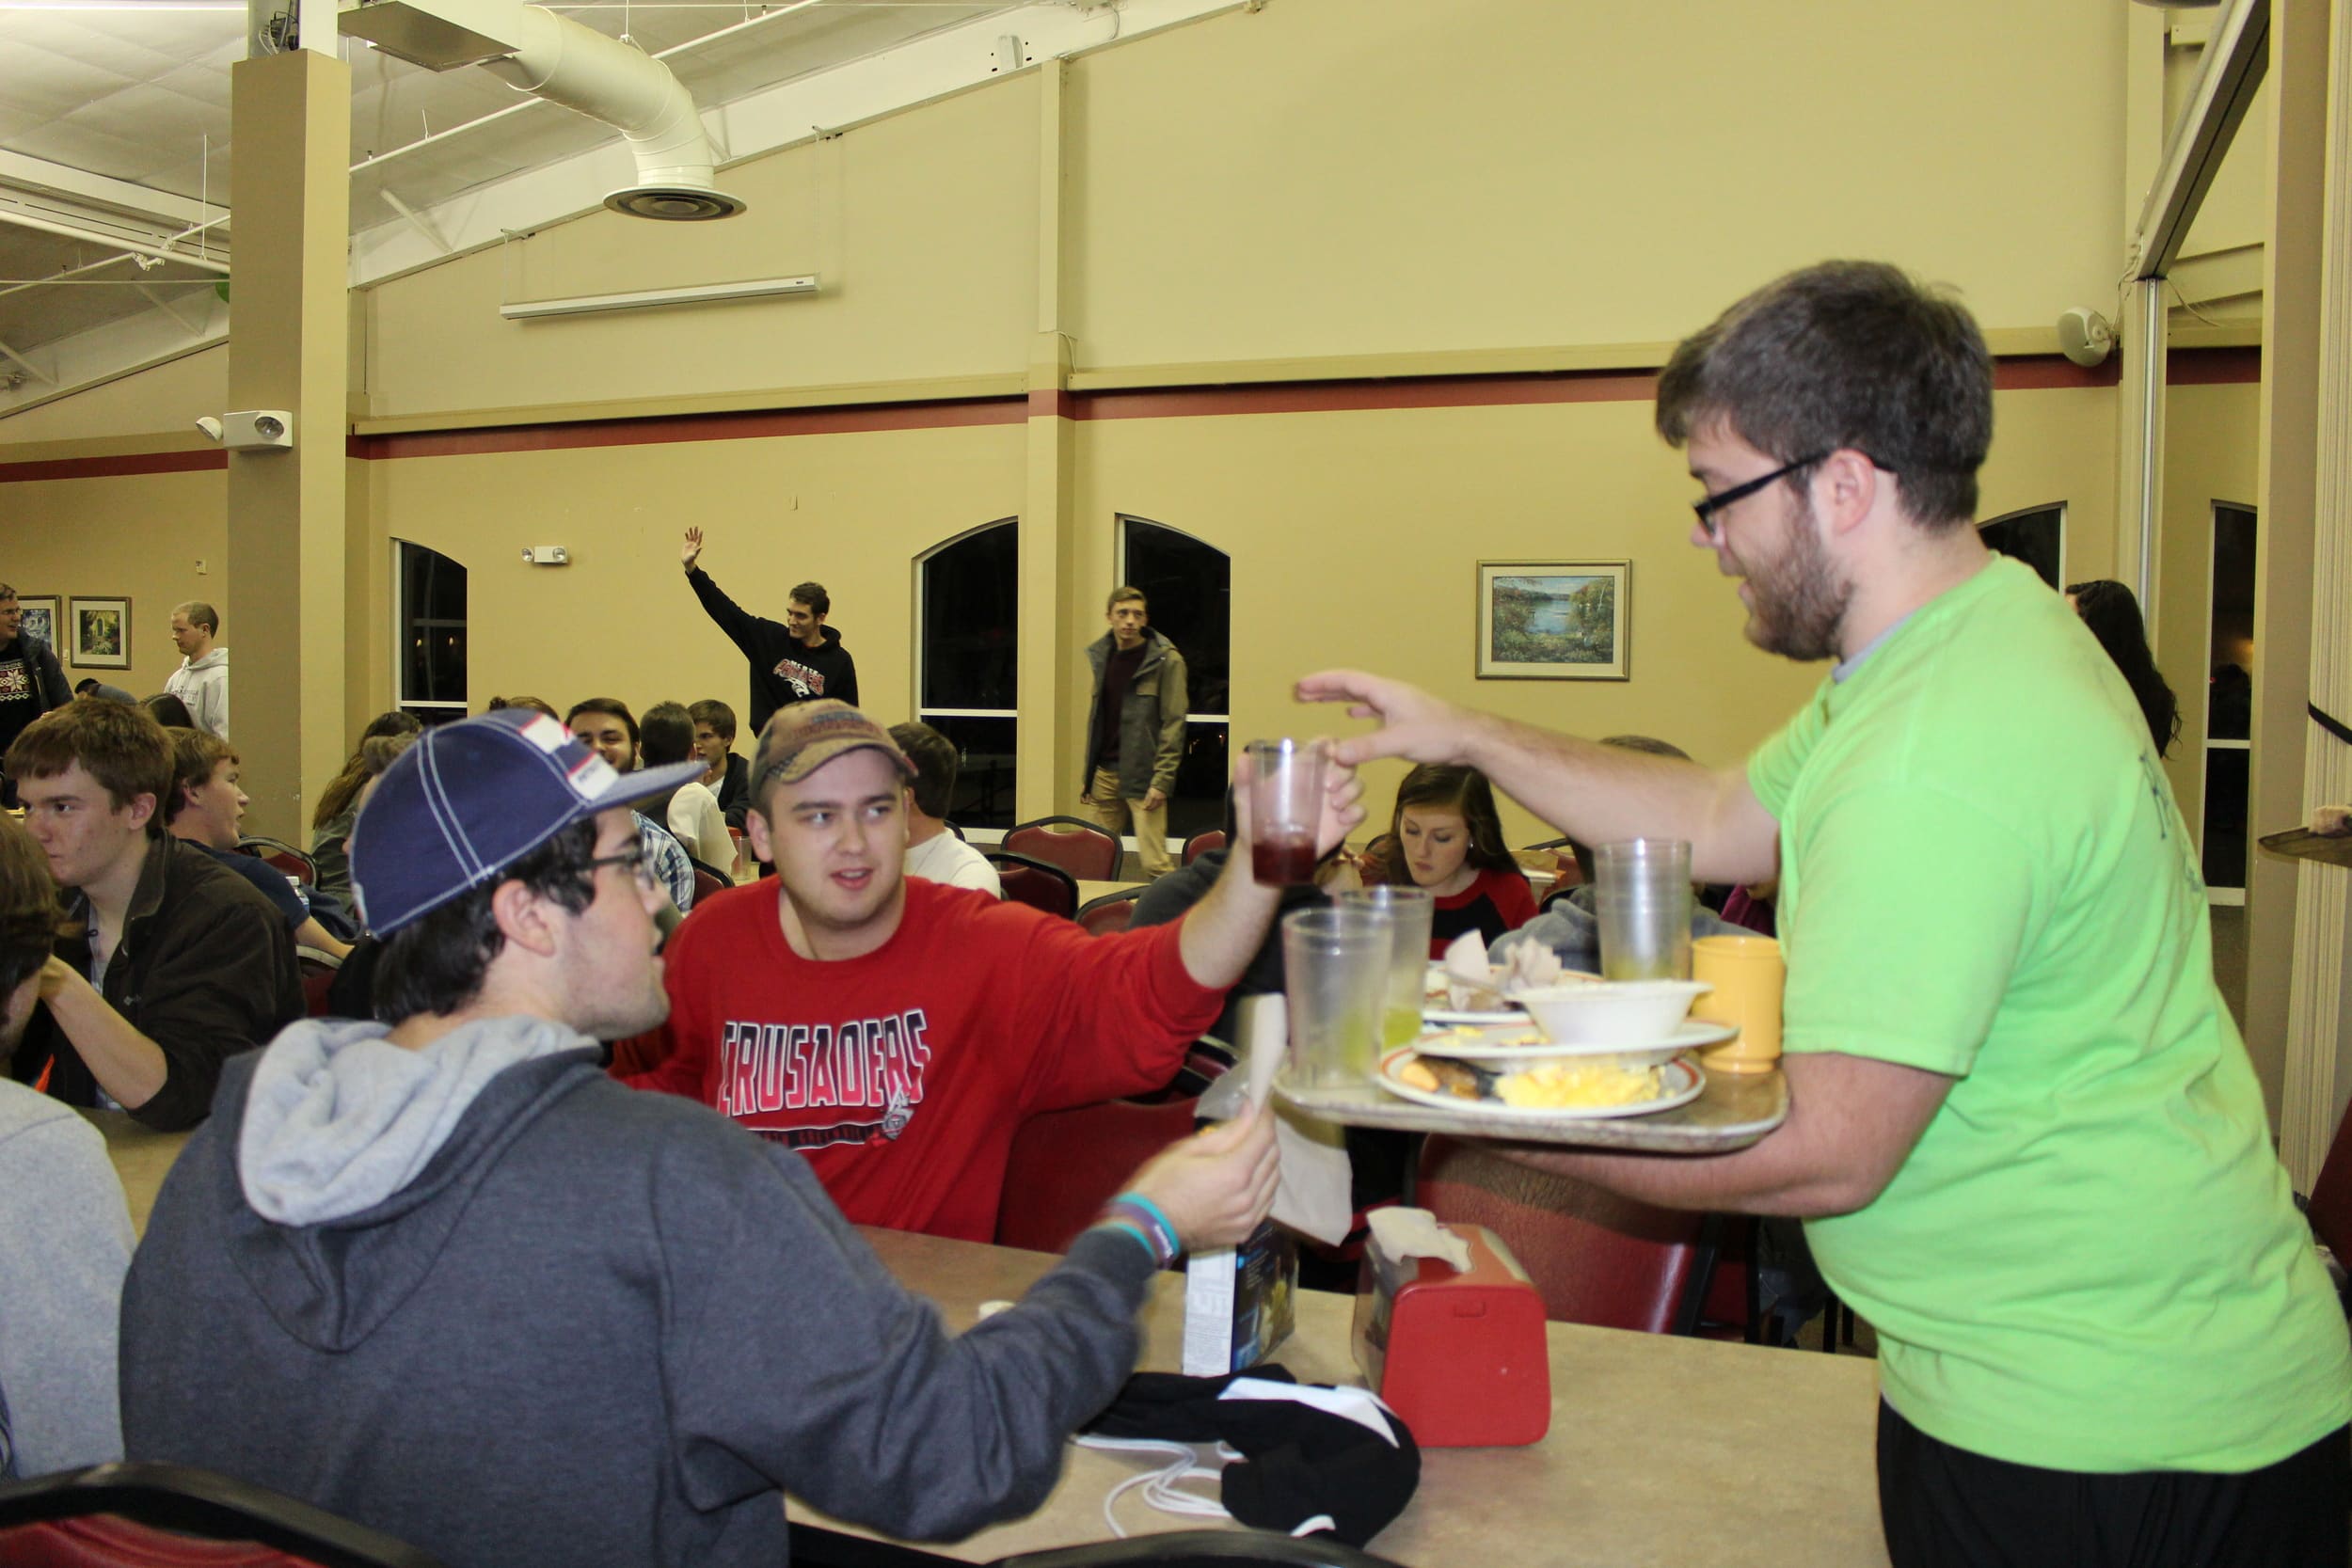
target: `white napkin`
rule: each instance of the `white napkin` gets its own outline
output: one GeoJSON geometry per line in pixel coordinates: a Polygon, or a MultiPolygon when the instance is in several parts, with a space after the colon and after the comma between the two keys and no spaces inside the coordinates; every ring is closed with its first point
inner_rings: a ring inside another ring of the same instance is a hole
{"type": "Polygon", "coordinates": [[[1468,1243],[1439,1223],[1429,1210],[1393,1206],[1374,1210],[1367,1216],[1374,1242],[1383,1255],[1393,1260],[1430,1256],[1444,1260],[1458,1273],[1471,1267],[1468,1243]]]}

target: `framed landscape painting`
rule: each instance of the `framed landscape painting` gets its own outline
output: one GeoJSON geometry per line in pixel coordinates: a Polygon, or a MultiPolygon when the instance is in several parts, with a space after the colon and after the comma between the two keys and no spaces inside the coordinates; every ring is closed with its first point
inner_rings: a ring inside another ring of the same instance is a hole
{"type": "Polygon", "coordinates": [[[55,651],[60,647],[57,627],[58,601],[56,596],[19,595],[19,603],[23,611],[20,635],[37,638],[55,651]]]}
{"type": "Polygon", "coordinates": [[[1482,562],[1478,563],[1477,678],[1507,679],[1625,679],[1629,677],[1629,561],[1603,562],[1482,562]]]}
{"type": "Polygon", "coordinates": [[[67,646],[71,666],[90,669],[126,669],[130,667],[131,601],[127,598],[76,596],[70,598],[67,646]]]}

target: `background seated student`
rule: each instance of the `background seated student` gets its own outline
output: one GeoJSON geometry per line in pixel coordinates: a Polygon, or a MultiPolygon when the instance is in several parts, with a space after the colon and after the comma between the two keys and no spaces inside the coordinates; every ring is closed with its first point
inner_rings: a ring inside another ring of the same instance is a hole
{"type": "MultiPolygon", "coordinates": [[[[730,881],[735,856],[734,842],[715,795],[697,778],[690,778],[670,792],[664,804],[659,796],[646,803],[648,811],[660,803],[660,816],[691,859],[730,881]]],[[[693,724],[685,705],[666,701],[648,708],[642,723],[641,760],[647,768],[666,767],[698,758],[693,746],[693,724]]]]}
{"type": "Polygon", "coordinates": [[[933,727],[917,721],[891,726],[889,736],[915,768],[914,778],[908,787],[905,874],[946,885],[968,888],[1002,899],[1001,879],[994,865],[946,827],[960,770],[960,757],[954,744],[933,727]]]}
{"type": "Polygon", "coordinates": [[[1478,930],[1489,944],[1535,917],[1536,908],[1528,880],[1506,847],[1490,784],[1482,772],[1464,767],[1422,765],[1413,768],[1400,784],[1388,840],[1366,871],[1366,881],[1422,886],[1434,895],[1431,957],[1441,958],[1447,945],[1466,931],[1478,930]]]}
{"type": "Polygon", "coordinates": [[[662,906],[627,803],[675,775],[617,775],[548,720],[499,713],[435,728],[386,777],[354,833],[354,875],[373,926],[389,937],[378,995],[388,1024],[302,1021],[225,1076],[216,1123],[193,1137],[162,1189],[123,1294],[122,1415],[131,1457],[200,1465],[282,1491],[403,1538],[443,1561],[494,1568],[780,1568],[789,1559],[784,1488],[820,1510],[905,1537],[950,1538],[1038,1506],[1058,1479],[1066,1435],[1112,1399],[1135,1363],[1137,1310],[1173,1246],[1231,1244],[1268,1210],[1277,1174],[1270,1117],[1232,1124],[1173,1146],[1130,1182],[1168,1218],[1172,1239],[1116,1206],[1018,1306],[959,1336],[891,1277],[829,1202],[803,1158],[674,1097],[628,1093],[597,1071],[595,1037],[649,1029],[666,1011],[653,914],[662,906]],[[427,756],[446,788],[421,787],[427,756]]]}
{"type": "Polygon", "coordinates": [[[737,716],[729,705],[718,699],[705,699],[690,705],[688,711],[693,725],[694,749],[707,766],[700,782],[714,792],[729,828],[742,832],[749,806],[749,762],[732,750],[738,732],[737,716]]]}
{"type": "MultiPolygon", "coordinates": [[[[122,1188],[97,1131],[68,1108],[0,1075],[0,1479],[36,1476],[121,1458],[116,1372],[119,1301],[134,1239],[122,1188]]],[[[39,1001],[44,975],[63,918],[43,854],[15,820],[0,816],[0,1066],[12,1054],[39,1001]]]]}
{"type": "MultiPolygon", "coordinates": [[[[588,743],[615,771],[627,773],[639,769],[640,725],[626,704],[614,698],[592,698],[574,704],[563,721],[571,733],[588,743]]],[[[695,895],[693,872],[685,848],[667,829],[641,809],[635,814],[658,879],[667,890],[675,910],[682,913],[691,909],[695,895]]]]}
{"type": "Polygon", "coordinates": [[[297,944],[328,953],[338,958],[347,957],[351,947],[326,931],[285,875],[260,857],[238,850],[239,824],[250,800],[240,785],[240,759],[229,742],[201,730],[167,731],[173,747],[174,774],[166,807],[167,825],[173,838],[197,846],[220,864],[246,880],[278,911],[297,944]]]}
{"type": "MultiPolygon", "coordinates": [[[[1279,895],[1251,879],[1245,814],[1228,872],[1179,925],[1092,938],[1072,921],[904,876],[906,787],[914,770],[880,725],[848,705],[822,699],[781,709],[764,732],[755,764],[751,841],[776,864],[776,878],[720,893],[678,929],[663,955],[671,1009],[654,1066],[622,1081],[702,1100],[767,1139],[799,1150],[850,1221],[981,1242],[993,1234],[1012,1136],[1025,1116],[1154,1090],[1169,1082],[1264,939],[1279,895]]],[[[1361,817],[1352,768],[1331,768],[1318,839],[1327,853],[1361,817]]]]}
{"type": "Polygon", "coordinates": [[[371,773],[367,759],[369,741],[381,737],[416,735],[422,729],[421,722],[413,716],[394,709],[378,715],[365,726],[351,756],[322,795],[313,815],[313,831],[310,852],[315,874],[315,890],[329,895],[347,907],[350,899],[347,843],[360,791],[371,773]]]}
{"type": "Polygon", "coordinates": [[[91,701],[68,705],[29,725],[8,751],[7,771],[20,780],[27,830],[45,854],[77,934],[59,939],[43,982],[43,1005],[13,1063],[14,1075],[75,1106],[117,1102],[148,1126],[168,1131],[191,1126],[207,1115],[223,1061],[265,1041],[306,1010],[291,934],[270,902],[199,848],[164,835],[159,805],[172,786],[171,750],[163,729],[138,708],[91,701]]]}

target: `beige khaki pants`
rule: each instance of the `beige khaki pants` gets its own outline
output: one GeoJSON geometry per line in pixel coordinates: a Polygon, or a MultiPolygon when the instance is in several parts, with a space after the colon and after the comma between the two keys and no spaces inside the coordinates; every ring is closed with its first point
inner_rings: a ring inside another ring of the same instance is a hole
{"type": "Polygon", "coordinates": [[[1166,804],[1147,811],[1140,800],[1122,799],[1119,794],[1119,780],[1115,769],[1097,768],[1089,791],[1092,817],[1114,835],[1131,832],[1136,838],[1143,877],[1153,879],[1175,868],[1166,842],[1166,804]]]}

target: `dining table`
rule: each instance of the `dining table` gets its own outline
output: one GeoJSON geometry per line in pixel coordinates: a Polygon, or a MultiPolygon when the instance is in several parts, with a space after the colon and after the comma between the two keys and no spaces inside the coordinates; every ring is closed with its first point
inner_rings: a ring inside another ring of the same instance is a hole
{"type": "MultiPolygon", "coordinates": [[[[1552,1415],[1546,1436],[1528,1447],[1423,1449],[1418,1491],[1367,1549],[1406,1568],[1633,1568],[1646,1564],[1685,1568],[1886,1568],[1874,1481],[1877,1381],[1874,1360],[1550,1322],[1546,1326],[1552,1415]]],[[[1108,1493],[1144,1465],[1138,1459],[1072,1446],[1057,1487],[1039,1511],[947,1544],[905,1544],[787,1501],[800,1568],[912,1568],[939,1563],[985,1563],[1009,1555],[1103,1541],[1119,1529],[1136,1535],[1202,1528],[1204,1520],[1157,1513],[1131,1491],[1105,1518],[1108,1493]]],[[[1016,1300],[1057,1260],[1051,1255],[864,1226],[861,1235],[896,1279],[935,1305],[949,1333],[972,1328],[986,1304],[1016,1300]]],[[[1295,1294],[1295,1329],[1271,1356],[1301,1382],[1361,1385],[1352,1348],[1353,1295],[1303,1290],[1295,1294]]],[[[93,1113],[142,1233],[157,1190],[188,1134],[151,1132],[119,1111],[93,1113]]],[[[1142,1312],[1141,1370],[1176,1370],[1181,1365],[1184,1276],[1161,1274],[1142,1312]]]]}

